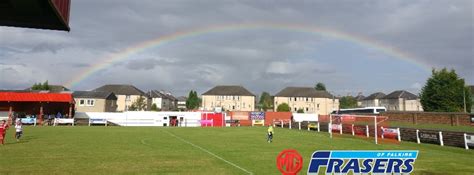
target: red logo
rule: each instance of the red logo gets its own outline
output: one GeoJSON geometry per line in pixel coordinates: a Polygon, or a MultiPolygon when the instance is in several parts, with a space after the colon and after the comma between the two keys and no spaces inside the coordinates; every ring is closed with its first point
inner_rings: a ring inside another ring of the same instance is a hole
{"type": "Polygon", "coordinates": [[[288,150],[283,150],[278,156],[276,160],[277,160],[277,166],[280,172],[284,175],[295,175],[302,169],[303,161],[302,157],[296,150],[286,149],[288,150]]]}

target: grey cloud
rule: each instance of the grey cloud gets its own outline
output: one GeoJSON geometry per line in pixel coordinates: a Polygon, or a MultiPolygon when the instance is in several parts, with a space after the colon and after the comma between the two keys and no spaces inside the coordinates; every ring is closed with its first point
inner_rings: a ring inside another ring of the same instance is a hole
{"type": "MultiPolygon", "coordinates": [[[[366,37],[397,48],[413,55],[416,61],[431,67],[444,67],[455,68],[470,84],[474,84],[473,31],[472,1],[467,0],[449,1],[409,1],[397,0],[381,1],[375,0],[353,1],[278,1],[157,1],[153,0],[137,1],[119,0],[111,2],[105,1],[83,0],[72,1],[71,32],[63,32],[0,27],[0,60],[6,64],[25,64],[26,69],[20,72],[35,72],[45,78],[61,83],[81,73],[105,58],[146,41],[176,33],[216,25],[261,22],[286,24],[287,23],[321,27],[348,33],[352,35],[366,37]],[[51,64],[60,66],[52,71],[48,70],[51,64]]],[[[334,89],[366,89],[375,89],[372,84],[366,82],[344,81],[356,78],[349,71],[337,70],[337,65],[320,61],[320,59],[306,54],[317,51],[326,38],[315,35],[275,30],[238,30],[218,32],[201,36],[187,37],[143,51],[144,55],[132,55],[123,62],[117,62],[107,69],[99,71],[98,76],[89,78],[86,83],[79,85],[77,89],[91,89],[106,83],[130,83],[144,89],[169,89],[183,95],[193,88],[201,92],[217,84],[242,84],[256,93],[266,90],[273,93],[288,85],[305,85],[310,86],[317,81],[324,81],[334,89]],[[281,72],[277,70],[269,70],[272,63],[286,63],[288,70],[281,72]]],[[[424,76],[406,81],[398,86],[410,88],[415,82],[423,82],[424,76]]],[[[0,87],[18,87],[21,83],[2,81],[0,87]]],[[[16,78],[30,81],[34,75],[23,73],[16,78]]],[[[372,57],[381,57],[376,50],[372,57]]],[[[379,88],[394,88],[390,84],[379,88]]],[[[396,77],[395,73],[387,77],[396,77]]],[[[388,81],[381,78],[376,81],[388,81]]]]}

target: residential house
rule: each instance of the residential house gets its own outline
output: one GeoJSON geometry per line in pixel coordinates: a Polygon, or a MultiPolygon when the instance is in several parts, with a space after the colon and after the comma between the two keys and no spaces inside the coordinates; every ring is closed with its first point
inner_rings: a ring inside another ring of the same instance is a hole
{"type": "Polygon", "coordinates": [[[217,108],[222,108],[222,110],[233,111],[255,111],[255,95],[250,92],[242,86],[217,86],[213,88],[202,94],[202,106],[203,110],[214,110],[217,108]]]}
{"type": "Polygon", "coordinates": [[[357,106],[360,107],[362,106],[363,101],[366,97],[361,94],[360,94],[355,97],[353,98],[355,98],[357,102],[357,106]]]}
{"type": "MultiPolygon", "coordinates": [[[[132,85],[118,84],[108,84],[95,89],[94,91],[101,91],[114,93],[117,97],[117,111],[128,111],[129,107],[133,104],[131,103],[135,102],[138,98],[142,97],[146,98],[146,99],[148,103],[148,98],[144,92],[132,85]]],[[[147,105],[149,110],[149,105],[147,105]]]]}
{"type": "Polygon", "coordinates": [[[388,111],[423,111],[422,104],[421,106],[420,100],[417,95],[415,95],[407,91],[403,90],[397,90],[387,95],[380,99],[380,105],[385,107],[388,111]]]}
{"type": "Polygon", "coordinates": [[[111,92],[89,91],[76,91],[71,95],[73,95],[75,102],[76,112],[115,112],[117,109],[117,98],[115,94],[111,92]]]}
{"type": "Polygon", "coordinates": [[[150,90],[152,91],[147,92],[147,96],[151,98],[151,105],[155,104],[161,111],[172,111],[177,109],[176,107],[177,99],[169,92],[154,90],[150,90]]]}
{"type": "Polygon", "coordinates": [[[384,97],[385,95],[385,94],[381,92],[377,92],[375,93],[374,93],[365,98],[361,101],[361,107],[380,107],[380,99],[384,97]]]}
{"type": "Polygon", "coordinates": [[[327,91],[323,91],[317,90],[312,87],[287,87],[274,95],[274,110],[277,111],[278,105],[286,103],[290,106],[291,112],[297,112],[300,108],[306,113],[317,113],[321,115],[328,115],[333,111],[339,109],[339,99],[338,99],[327,91]]]}
{"type": "Polygon", "coordinates": [[[181,96],[177,98],[177,109],[180,111],[185,111],[187,109],[186,105],[187,97],[183,96],[181,96]]]}

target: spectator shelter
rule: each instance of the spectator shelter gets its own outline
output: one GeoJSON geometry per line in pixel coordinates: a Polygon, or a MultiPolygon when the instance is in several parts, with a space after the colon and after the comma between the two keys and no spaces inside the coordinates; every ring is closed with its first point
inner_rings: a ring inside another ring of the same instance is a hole
{"type": "Polygon", "coordinates": [[[47,29],[69,31],[70,29],[69,24],[70,4],[70,0],[0,0],[0,26],[6,26],[21,27],[43,29],[47,29]]]}
{"type": "Polygon", "coordinates": [[[74,100],[72,94],[66,93],[42,93],[20,92],[0,92],[0,111],[8,111],[9,120],[13,119],[12,118],[13,112],[18,113],[24,113],[30,115],[36,115],[39,123],[41,124],[43,119],[44,114],[54,114],[61,113],[63,116],[66,115],[70,118],[74,113],[74,100]]]}

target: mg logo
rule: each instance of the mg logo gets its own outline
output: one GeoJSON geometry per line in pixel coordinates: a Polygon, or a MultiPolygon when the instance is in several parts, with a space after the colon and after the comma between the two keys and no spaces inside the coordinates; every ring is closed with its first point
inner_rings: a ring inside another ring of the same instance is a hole
{"type": "Polygon", "coordinates": [[[302,169],[303,161],[302,157],[296,150],[286,149],[288,150],[283,150],[278,156],[276,160],[277,162],[277,166],[280,172],[284,175],[295,175],[302,169]]]}

